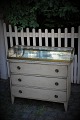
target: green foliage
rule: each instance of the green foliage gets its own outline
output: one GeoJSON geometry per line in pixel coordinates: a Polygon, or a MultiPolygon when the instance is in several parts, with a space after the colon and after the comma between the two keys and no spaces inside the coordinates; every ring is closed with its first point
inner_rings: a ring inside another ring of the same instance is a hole
{"type": "Polygon", "coordinates": [[[19,31],[22,28],[28,27],[32,28],[36,28],[38,27],[43,28],[47,28],[60,27],[75,26],[80,25],[80,8],[79,4],[76,3],[76,6],[74,1],[64,0],[12,0],[10,1],[8,0],[7,3],[3,1],[1,5],[1,11],[3,11],[3,17],[6,22],[11,24],[14,25],[18,26],[19,31]]]}
{"type": "Polygon", "coordinates": [[[19,30],[20,29],[23,27],[23,28],[28,27],[35,27],[33,28],[38,27],[38,24],[36,18],[36,6],[35,8],[33,4],[32,6],[32,0],[31,2],[27,1],[26,3],[26,0],[22,1],[23,0],[13,0],[9,2],[8,6],[6,5],[4,6],[6,6],[4,11],[3,12],[4,18],[6,22],[8,22],[13,25],[17,25],[19,30]]]}

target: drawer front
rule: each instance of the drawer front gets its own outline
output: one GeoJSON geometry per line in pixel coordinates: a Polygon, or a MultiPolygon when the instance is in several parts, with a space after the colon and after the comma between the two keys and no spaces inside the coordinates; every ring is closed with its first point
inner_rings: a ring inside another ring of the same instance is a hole
{"type": "Polygon", "coordinates": [[[67,66],[61,66],[57,65],[59,66],[55,65],[50,65],[52,64],[49,65],[35,64],[19,63],[10,63],[10,68],[11,72],[18,73],[32,74],[46,76],[58,76],[67,77],[67,66]]]}
{"type": "Polygon", "coordinates": [[[61,102],[66,101],[66,92],[58,91],[49,90],[37,89],[30,88],[20,87],[13,86],[11,89],[12,95],[16,97],[28,98],[35,99],[43,100],[52,101],[61,102]]]}
{"type": "Polygon", "coordinates": [[[45,88],[52,89],[65,89],[66,91],[66,79],[51,78],[47,77],[42,77],[38,76],[40,77],[36,76],[30,76],[16,75],[11,75],[11,80],[13,85],[15,85],[26,86],[24,85],[32,87],[42,88],[47,89],[45,88]]]}

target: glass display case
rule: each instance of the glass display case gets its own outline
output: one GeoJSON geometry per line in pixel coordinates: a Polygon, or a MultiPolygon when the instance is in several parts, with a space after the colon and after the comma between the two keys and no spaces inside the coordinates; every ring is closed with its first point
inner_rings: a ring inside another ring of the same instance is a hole
{"type": "Polygon", "coordinates": [[[65,62],[69,62],[73,60],[73,58],[74,48],[70,47],[42,47],[44,46],[40,47],[39,46],[33,47],[31,47],[19,45],[12,47],[8,50],[8,54],[7,58],[10,59],[19,59],[23,60],[21,59],[28,60],[34,60],[43,61],[47,61],[58,62],[56,61],[62,62],[60,61],[65,62]]]}

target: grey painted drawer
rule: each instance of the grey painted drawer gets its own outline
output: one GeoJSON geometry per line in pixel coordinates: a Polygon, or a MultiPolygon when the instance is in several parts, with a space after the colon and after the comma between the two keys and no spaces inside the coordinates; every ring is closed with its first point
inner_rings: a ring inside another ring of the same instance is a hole
{"type": "Polygon", "coordinates": [[[65,65],[66,66],[53,65],[49,65],[35,64],[20,63],[10,63],[10,69],[12,73],[21,74],[25,74],[23,73],[28,74],[38,75],[47,76],[51,76],[55,77],[59,76],[63,77],[67,77],[67,66],[65,65]]]}
{"type": "Polygon", "coordinates": [[[62,102],[66,101],[67,97],[66,99],[66,92],[60,91],[47,90],[39,89],[30,88],[22,87],[12,86],[11,90],[12,88],[12,95],[15,97],[29,98],[34,99],[45,100],[49,101],[62,102]]]}
{"type": "Polygon", "coordinates": [[[33,76],[19,75],[11,75],[11,80],[13,85],[27,86],[41,88],[47,89],[45,88],[50,89],[62,89],[60,90],[65,89],[66,91],[66,79],[58,78],[43,77],[39,76],[33,76]]]}

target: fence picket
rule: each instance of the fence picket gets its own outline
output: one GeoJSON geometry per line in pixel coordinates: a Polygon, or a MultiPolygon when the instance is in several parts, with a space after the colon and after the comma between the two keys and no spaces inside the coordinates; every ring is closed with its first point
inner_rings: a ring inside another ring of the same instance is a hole
{"type": "Polygon", "coordinates": [[[29,28],[26,28],[27,40],[27,46],[30,46],[30,39],[29,28]]]}
{"type": "Polygon", "coordinates": [[[22,27],[21,34],[21,45],[24,45],[24,38],[23,29],[22,27]]]}
{"type": "Polygon", "coordinates": [[[16,38],[15,42],[17,46],[18,44],[18,36],[17,32],[18,34],[17,30],[17,26],[15,26],[15,40],[16,38]]]}
{"type": "MultiPolygon", "coordinates": [[[[74,47],[74,27],[72,27],[71,30],[71,47],[74,47]]],[[[73,74],[74,70],[74,66],[72,62],[72,70],[71,75],[72,73],[71,77],[71,81],[74,81],[74,76],[73,78],[74,72],[73,74]]]]}
{"type": "Polygon", "coordinates": [[[78,78],[77,83],[80,83],[80,25],[78,28],[78,78]]]}
{"type": "MultiPolygon", "coordinates": [[[[6,61],[7,59],[8,47],[7,37],[7,33],[6,30],[7,32],[6,28],[6,24],[4,23],[3,22],[4,32],[5,44],[6,57],[6,61]]],[[[8,78],[10,75],[9,64],[7,60],[7,68],[8,78]]]]}
{"type": "Polygon", "coordinates": [[[36,40],[35,33],[35,29],[32,29],[33,35],[33,46],[36,46],[36,40]]]}
{"type": "Polygon", "coordinates": [[[6,55],[6,59],[7,57],[8,48],[7,37],[6,26],[5,22],[3,25],[4,29],[4,32],[5,44],[6,55]]]}
{"type": "Polygon", "coordinates": [[[72,27],[71,30],[71,47],[74,47],[74,27],[72,27]]]}
{"type": "Polygon", "coordinates": [[[45,46],[48,46],[48,31],[49,30],[45,29],[45,46]]]}
{"type": "Polygon", "coordinates": [[[73,63],[71,63],[71,82],[72,84],[74,79],[73,76],[73,63]]]}
{"type": "Polygon", "coordinates": [[[42,33],[40,28],[39,31],[39,46],[42,46],[42,33]]]}
{"type": "Polygon", "coordinates": [[[61,29],[59,27],[58,32],[58,47],[61,47],[61,29]]]}
{"type": "Polygon", "coordinates": [[[52,43],[52,47],[54,47],[54,29],[51,29],[51,33],[52,43]]]}
{"type": "Polygon", "coordinates": [[[11,25],[9,25],[9,29],[10,39],[10,47],[14,46],[13,45],[12,34],[12,29],[11,25]]]}
{"type": "Polygon", "coordinates": [[[75,55],[74,58],[74,83],[77,83],[77,55],[75,55]]]}
{"type": "Polygon", "coordinates": [[[65,28],[65,38],[64,36],[65,40],[65,47],[67,47],[67,43],[68,35],[67,37],[68,30],[69,29],[65,28]]]}

